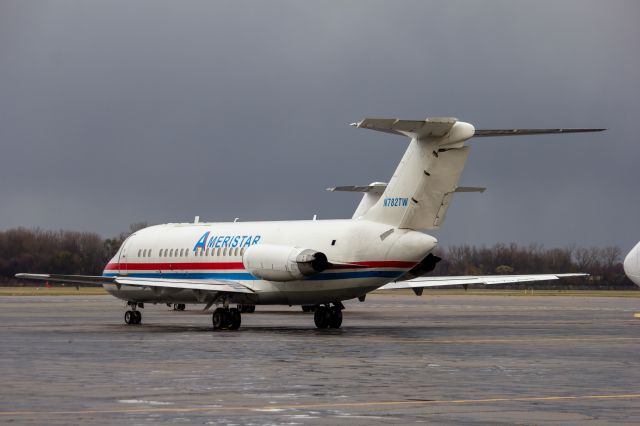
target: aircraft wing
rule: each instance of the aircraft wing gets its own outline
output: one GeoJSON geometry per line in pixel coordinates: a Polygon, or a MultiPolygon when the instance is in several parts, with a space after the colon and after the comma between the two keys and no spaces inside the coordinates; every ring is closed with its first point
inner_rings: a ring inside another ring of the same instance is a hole
{"type": "Polygon", "coordinates": [[[500,275],[476,276],[420,277],[409,280],[389,283],[379,288],[383,290],[402,289],[417,289],[448,286],[463,285],[475,285],[479,284],[490,285],[554,280],[566,277],[573,277],[586,276],[589,274],[583,273],[567,273],[565,274],[543,274],[521,275],[500,275]]]}
{"type": "Polygon", "coordinates": [[[238,282],[229,280],[216,280],[212,279],[204,280],[175,279],[157,278],[143,278],[122,276],[118,277],[75,275],[41,274],[35,274],[22,273],[16,274],[16,278],[33,280],[57,282],[76,284],[95,285],[111,284],[119,286],[124,285],[146,287],[200,290],[216,292],[235,293],[255,293],[250,288],[238,282]]]}

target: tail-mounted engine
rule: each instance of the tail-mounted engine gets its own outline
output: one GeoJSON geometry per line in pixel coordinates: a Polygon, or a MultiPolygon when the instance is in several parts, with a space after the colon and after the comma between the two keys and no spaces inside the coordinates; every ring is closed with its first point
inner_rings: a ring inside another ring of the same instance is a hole
{"type": "Polygon", "coordinates": [[[438,262],[439,262],[443,259],[430,253],[419,263],[413,268],[396,280],[399,281],[403,281],[408,280],[422,276],[434,270],[438,262]]]}
{"type": "Polygon", "coordinates": [[[304,279],[328,269],[329,263],[325,254],[314,250],[297,247],[268,244],[259,244],[251,246],[247,249],[243,257],[243,263],[248,272],[256,277],[267,280],[276,281],[288,281],[304,279]]]}

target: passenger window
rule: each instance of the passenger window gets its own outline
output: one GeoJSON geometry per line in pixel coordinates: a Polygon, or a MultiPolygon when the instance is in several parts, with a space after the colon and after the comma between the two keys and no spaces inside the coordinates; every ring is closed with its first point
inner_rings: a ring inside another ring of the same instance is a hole
{"type": "Polygon", "coordinates": [[[184,249],[180,249],[180,253],[179,255],[181,258],[184,254],[184,249]]]}
{"type": "Polygon", "coordinates": [[[152,253],[152,249],[149,249],[148,252],[148,257],[151,257],[152,253]]]}
{"type": "Polygon", "coordinates": [[[141,257],[141,249],[139,249],[138,252],[138,257],[141,257]]]}
{"type": "Polygon", "coordinates": [[[223,256],[226,256],[227,254],[227,250],[226,246],[223,250],[223,256]]]}
{"type": "Polygon", "coordinates": [[[205,254],[207,256],[209,256],[209,248],[207,248],[205,254]]]}
{"type": "Polygon", "coordinates": [[[173,257],[173,249],[171,249],[170,252],[170,256],[173,257]]]}
{"type": "Polygon", "coordinates": [[[221,252],[221,248],[217,248],[217,252],[216,255],[219,256],[220,256],[221,252]]]}
{"type": "Polygon", "coordinates": [[[240,255],[243,256],[245,252],[246,248],[243,247],[241,250],[240,255]]]}
{"type": "Polygon", "coordinates": [[[238,253],[239,249],[237,246],[234,251],[234,256],[238,256],[238,253]]]}

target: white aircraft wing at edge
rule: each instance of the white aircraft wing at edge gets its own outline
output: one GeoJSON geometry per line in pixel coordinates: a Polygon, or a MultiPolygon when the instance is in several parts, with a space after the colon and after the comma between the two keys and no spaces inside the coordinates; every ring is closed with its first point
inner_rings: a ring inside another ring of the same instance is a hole
{"type": "Polygon", "coordinates": [[[16,278],[44,281],[58,282],[76,284],[82,284],[97,285],[110,284],[119,286],[124,285],[146,287],[199,290],[215,292],[236,293],[253,293],[255,292],[239,282],[228,280],[215,280],[211,279],[203,280],[176,279],[158,278],[146,278],[128,277],[124,276],[118,277],[75,275],[39,274],[17,274],[16,278]]]}
{"type": "Polygon", "coordinates": [[[451,276],[445,277],[441,276],[425,277],[420,277],[409,280],[389,283],[379,288],[383,290],[404,289],[415,289],[437,287],[461,285],[475,285],[479,284],[490,285],[526,282],[555,280],[567,277],[572,277],[589,276],[585,273],[567,273],[565,274],[542,274],[520,275],[500,275],[478,276],[451,276]]]}

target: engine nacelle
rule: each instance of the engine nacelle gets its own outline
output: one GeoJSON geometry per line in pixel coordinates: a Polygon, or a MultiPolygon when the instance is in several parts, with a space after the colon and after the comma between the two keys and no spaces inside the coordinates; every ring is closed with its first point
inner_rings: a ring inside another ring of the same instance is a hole
{"type": "Polygon", "coordinates": [[[422,276],[434,270],[438,262],[439,262],[443,259],[430,253],[424,258],[424,259],[413,268],[397,279],[397,281],[403,281],[408,280],[422,276]]]}
{"type": "Polygon", "coordinates": [[[297,247],[268,244],[259,244],[249,247],[245,252],[243,258],[243,263],[248,272],[257,277],[262,279],[274,281],[288,281],[304,279],[327,269],[329,263],[325,254],[314,250],[297,247]]]}

